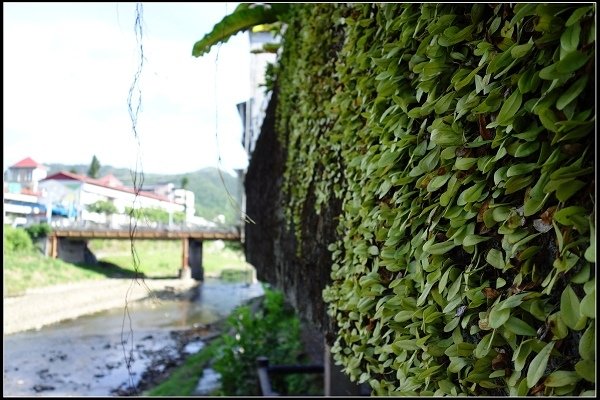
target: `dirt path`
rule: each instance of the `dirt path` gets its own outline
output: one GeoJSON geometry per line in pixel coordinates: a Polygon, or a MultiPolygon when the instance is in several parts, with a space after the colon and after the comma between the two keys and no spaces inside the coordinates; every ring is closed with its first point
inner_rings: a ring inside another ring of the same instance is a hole
{"type": "Polygon", "coordinates": [[[143,282],[130,279],[111,279],[87,281],[78,283],[31,289],[21,296],[4,298],[4,335],[32,329],[38,329],[46,325],[113,308],[126,306],[126,301],[130,302],[148,297],[152,294],[163,293],[183,294],[199,284],[196,280],[170,279],[154,279],[146,278],[143,282]]]}

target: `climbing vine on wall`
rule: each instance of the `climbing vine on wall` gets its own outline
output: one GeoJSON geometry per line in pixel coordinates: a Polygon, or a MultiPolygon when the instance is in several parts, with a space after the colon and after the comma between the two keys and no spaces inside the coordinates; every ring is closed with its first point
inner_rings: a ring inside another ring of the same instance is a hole
{"type": "Polygon", "coordinates": [[[279,99],[276,128],[288,154],[284,184],[289,224],[301,242],[303,214],[317,212],[333,198],[343,201],[337,240],[328,247],[332,255],[331,284],[322,292],[338,330],[332,353],[353,380],[369,383],[375,394],[496,395],[580,395],[593,393],[595,381],[595,132],[595,6],[591,4],[304,4],[292,8],[278,71],[279,99]],[[305,209],[308,193],[316,195],[316,208],[305,209]]]}

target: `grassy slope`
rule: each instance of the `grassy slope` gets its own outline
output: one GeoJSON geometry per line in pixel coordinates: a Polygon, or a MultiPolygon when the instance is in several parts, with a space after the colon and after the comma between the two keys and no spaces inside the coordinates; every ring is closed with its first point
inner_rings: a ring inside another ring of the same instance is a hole
{"type": "Polygon", "coordinates": [[[90,266],[79,266],[67,263],[57,259],[51,259],[36,252],[18,252],[20,253],[4,254],[3,268],[4,288],[4,296],[12,296],[24,293],[27,288],[32,288],[93,279],[101,279],[106,278],[106,270],[99,266],[94,267],[90,266]]]}
{"type": "MultiPolygon", "coordinates": [[[[181,267],[181,241],[149,241],[141,240],[135,242],[135,248],[138,254],[140,271],[147,277],[176,277],[181,267]]],[[[215,242],[205,242],[203,246],[203,265],[206,276],[220,276],[224,270],[249,270],[249,266],[246,262],[241,251],[233,251],[226,248],[221,250],[215,242]]],[[[114,240],[104,241],[94,240],[89,243],[90,250],[99,256],[100,260],[119,265],[129,270],[133,270],[133,262],[129,241],[118,241],[114,240]],[[106,253],[106,256],[101,256],[106,253]]]]}
{"type": "MultiPolygon", "coordinates": [[[[117,277],[126,277],[135,275],[129,241],[110,241],[92,240],[89,246],[92,251],[97,254],[99,259],[115,265],[103,266],[90,266],[69,264],[57,259],[51,259],[36,252],[5,253],[3,263],[4,275],[4,296],[12,296],[24,293],[27,288],[39,287],[95,279],[103,279],[117,277]]],[[[180,268],[181,258],[181,241],[139,241],[135,243],[140,262],[140,271],[147,277],[177,277],[180,268]]],[[[232,270],[249,270],[249,266],[245,262],[241,252],[236,252],[226,249],[220,250],[208,242],[204,247],[204,263],[206,276],[219,276],[223,271],[232,270]]]]}

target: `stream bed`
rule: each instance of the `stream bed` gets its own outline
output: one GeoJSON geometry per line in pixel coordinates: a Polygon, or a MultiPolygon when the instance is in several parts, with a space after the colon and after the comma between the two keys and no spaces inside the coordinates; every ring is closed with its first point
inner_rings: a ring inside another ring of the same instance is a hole
{"type": "Polygon", "coordinates": [[[173,366],[184,352],[192,353],[198,351],[203,345],[202,339],[219,333],[214,326],[237,306],[252,298],[263,295],[263,289],[260,283],[231,283],[208,277],[204,283],[195,288],[192,297],[180,299],[149,299],[130,303],[126,312],[124,308],[114,309],[47,326],[40,329],[27,331],[4,336],[3,390],[4,396],[106,396],[139,394],[135,389],[150,369],[155,375],[173,366]]]}

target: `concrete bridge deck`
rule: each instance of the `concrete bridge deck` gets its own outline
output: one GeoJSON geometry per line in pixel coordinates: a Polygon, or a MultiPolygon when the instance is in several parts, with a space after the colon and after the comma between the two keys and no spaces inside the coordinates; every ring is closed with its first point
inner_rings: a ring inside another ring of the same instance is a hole
{"type": "Polygon", "coordinates": [[[216,240],[241,241],[240,231],[232,230],[224,230],[208,229],[204,230],[183,228],[160,228],[138,227],[132,230],[128,229],[114,229],[103,227],[54,227],[47,238],[46,254],[53,258],[58,258],[71,263],[84,263],[96,260],[87,247],[87,241],[91,239],[97,239],[146,240],[152,239],[157,240],[181,240],[182,244],[180,277],[185,278],[191,277],[197,280],[204,280],[204,275],[202,261],[202,245],[205,240],[216,240]]]}
{"type": "Polygon", "coordinates": [[[165,229],[137,228],[131,231],[127,229],[91,228],[54,228],[49,236],[89,239],[123,239],[127,238],[142,239],[168,240],[173,239],[217,240],[240,241],[240,231],[226,230],[203,230],[181,229],[165,229]]]}

